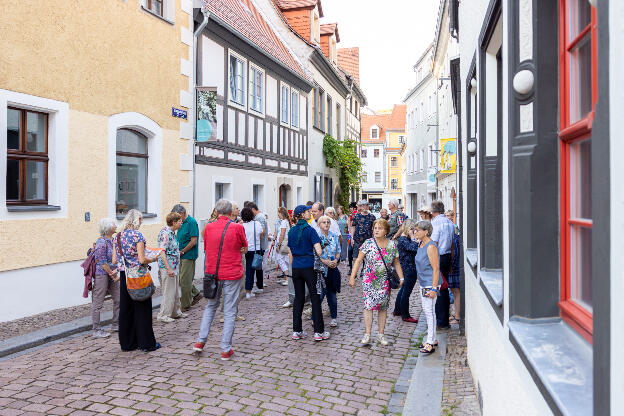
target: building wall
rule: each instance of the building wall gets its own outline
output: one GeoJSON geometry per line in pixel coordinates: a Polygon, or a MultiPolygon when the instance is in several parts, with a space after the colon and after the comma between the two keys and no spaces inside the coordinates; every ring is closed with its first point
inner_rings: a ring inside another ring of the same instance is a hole
{"type": "Polygon", "coordinates": [[[189,88],[189,74],[185,69],[193,34],[188,30],[192,5],[188,2],[169,3],[168,16],[173,24],[142,10],[138,1],[116,2],[94,5],[87,2],[71,3],[54,0],[43,8],[33,8],[31,3],[16,3],[3,9],[4,18],[0,24],[3,67],[11,69],[0,74],[0,170],[6,170],[6,106],[10,104],[51,111],[49,131],[56,130],[55,143],[64,143],[62,152],[50,155],[49,178],[61,210],[40,212],[8,212],[4,202],[6,193],[4,180],[0,189],[0,249],[4,253],[0,262],[0,287],[13,298],[30,300],[22,305],[1,304],[0,320],[11,319],[51,309],[85,302],[80,294],[82,270],[74,262],[84,259],[87,250],[98,236],[98,220],[104,217],[114,217],[116,169],[115,164],[116,131],[110,131],[122,118],[154,127],[154,137],[149,139],[151,159],[160,158],[163,168],[150,174],[148,205],[153,208],[156,218],[146,219],[141,230],[149,241],[154,243],[165,213],[183,199],[180,187],[190,185],[192,166],[181,166],[183,157],[190,152],[181,120],[171,116],[171,107],[188,108],[190,104],[183,91],[189,88]],[[56,286],[60,293],[46,301],[38,298],[48,296],[45,290],[33,292],[22,284],[27,278],[30,288],[56,286]],[[90,213],[90,222],[85,222],[85,211],[90,213]],[[33,236],[37,237],[38,244],[33,244],[33,236]],[[21,282],[14,281],[18,272],[21,282]]]}
{"type": "Polygon", "coordinates": [[[398,199],[403,203],[405,202],[402,193],[403,187],[402,178],[403,162],[400,151],[402,145],[399,140],[399,136],[405,136],[405,131],[386,131],[387,137],[385,145],[385,160],[386,172],[384,184],[385,189],[384,196],[384,207],[386,206],[389,199],[398,199]],[[396,179],[398,183],[398,187],[396,190],[392,190],[391,184],[392,179],[396,179]],[[395,156],[397,159],[397,166],[393,167],[390,160],[395,156]]]}

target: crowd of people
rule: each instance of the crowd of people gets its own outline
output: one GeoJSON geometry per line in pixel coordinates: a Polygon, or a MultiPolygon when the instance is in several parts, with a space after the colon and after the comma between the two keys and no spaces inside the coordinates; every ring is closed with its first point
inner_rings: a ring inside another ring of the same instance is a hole
{"type": "MultiPolygon", "coordinates": [[[[422,353],[432,353],[437,345],[436,330],[459,322],[461,260],[461,241],[452,210],[445,213],[443,203],[437,200],[419,210],[420,221],[408,218],[398,200],[390,200],[379,218],[370,212],[367,200],[335,208],[311,201],[294,209],[291,214],[283,207],[278,208],[273,232],[269,228],[268,216],[253,202],[246,201],[241,211],[235,202],[222,199],[216,203],[211,217],[202,232],[205,276],[217,276],[216,296],[208,296],[193,351],[199,352],[203,350],[218,308],[222,301],[223,323],[221,358],[225,361],[233,356],[232,339],[236,321],[246,319],[237,312],[241,299],[251,300],[264,291],[264,277],[267,259],[275,263],[281,285],[288,286],[288,297],[283,307],[292,307],[292,340],[300,340],[306,336],[303,323],[305,304],[309,303],[308,314],[312,322],[314,342],[330,339],[329,329],[339,326],[338,294],[341,290],[342,277],[338,267],[341,261],[348,265],[348,283],[353,289],[359,277],[362,289],[364,334],[360,344],[371,344],[374,311],[377,311],[377,343],[388,346],[385,327],[391,300],[391,285],[398,289],[391,314],[409,323],[417,323],[418,319],[410,314],[410,299],[417,282],[423,313],[427,320],[427,336],[421,347],[422,353]],[[327,327],[322,313],[322,302],[326,299],[331,320],[327,327]],[[454,314],[449,316],[450,302],[454,302],[454,314]]],[[[111,335],[100,326],[100,315],[105,296],[110,293],[113,303],[112,331],[117,331],[122,351],[136,350],[151,351],[159,349],[152,327],[152,296],[154,289],[149,263],[157,263],[162,298],[157,320],[168,323],[187,317],[186,312],[202,298],[202,292],[195,287],[195,263],[199,255],[199,228],[196,220],[186,213],[184,206],[176,205],[166,217],[166,224],[158,233],[157,248],[148,248],[141,232],[142,214],[136,210],[129,210],[118,230],[115,221],[106,218],[100,221],[100,237],[96,242],[94,252],[96,264],[92,285],[93,336],[101,339],[111,335]]]]}

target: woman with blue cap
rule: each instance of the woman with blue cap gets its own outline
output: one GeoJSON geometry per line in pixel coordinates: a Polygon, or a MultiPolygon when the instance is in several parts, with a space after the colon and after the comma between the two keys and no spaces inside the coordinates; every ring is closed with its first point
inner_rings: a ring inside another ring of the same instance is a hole
{"type": "Polygon", "coordinates": [[[321,341],[329,338],[330,333],[324,330],[324,323],[322,312],[320,294],[317,289],[317,275],[314,270],[314,254],[322,255],[321,241],[316,231],[307,223],[311,216],[310,212],[311,206],[299,205],[294,209],[293,216],[295,224],[288,232],[288,244],[292,266],[292,280],[295,290],[295,296],[293,310],[293,330],[292,339],[297,340],[303,338],[304,334],[302,327],[302,315],[305,298],[305,289],[307,285],[312,306],[312,315],[314,326],[314,341],[321,341]]]}

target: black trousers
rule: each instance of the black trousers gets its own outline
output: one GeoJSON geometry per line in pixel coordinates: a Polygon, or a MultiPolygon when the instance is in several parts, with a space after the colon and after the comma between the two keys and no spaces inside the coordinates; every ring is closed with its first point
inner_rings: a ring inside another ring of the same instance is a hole
{"type": "MultiPolygon", "coordinates": [[[[256,285],[258,289],[263,289],[263,273],[264,273],[263,269],[259,269],[261,270],[256,270],[256,285]]],[[[264,256],[265,250],[259,250],[256,252],[262,256],[264,256]]]]}
{"type": "Polygon", "coordinates": [[[307,285],[312,306],[312,315],[315,333],[324,333],[324,322],[322,314],[321,300],[316,288],[316,274],[311,266],[310,268],[292,268],[292,279],[295,292],[295,298],[293,308],[293,332],[302,332],[302,316],[305,299],[305,286],[307,285]]]}
{"type": "Polygon", "coordinates": [[[125,272],[121,270],[120,277],[120,301],[119,324],[119,340],[122,351],[129,351],[138,349],[155,349],[156,341],[153,331],[152,324],[152,302],[151,298],[144,301],[133,301],[127,290],[125,272]]]}
{"type": "MultiPolygon", "coordinates": [[[[440,290],[440,295],[436,301],[435,308],[437,324],[438,327],[449,327],[449,314],[450,302],[449,289],[440,290]]],[[[449,252],[448,254],[440,255],[440,273],[448,280],[451,267],[451,255],[449,252]]],[[[440,285],[442,284],[442,280],[440,280],[440,285]]]]}

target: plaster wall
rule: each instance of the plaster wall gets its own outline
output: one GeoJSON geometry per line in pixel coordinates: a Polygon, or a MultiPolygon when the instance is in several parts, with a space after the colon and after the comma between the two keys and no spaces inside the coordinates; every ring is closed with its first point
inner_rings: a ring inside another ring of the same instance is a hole
{"type": "Polygon", "coordinates": [[[384,147],[383,143],[370,144],[366,143],[362,143],[362,149],[365,149],[367,153],[367,158],[361,158],[363,166],[363,172],[366,172],[367,176],[367,180],[361,183],[363,193],[370,192],[377,192],[382,193],[384,190],[384,184],[383,180],[384,174],[384,147]],[[380,172],[382,177],[381,182],[375,182],[375,172],[380,172]],[[374,153],[375,148],[379,150],[379,157],[375,158],[374,153]]]}

